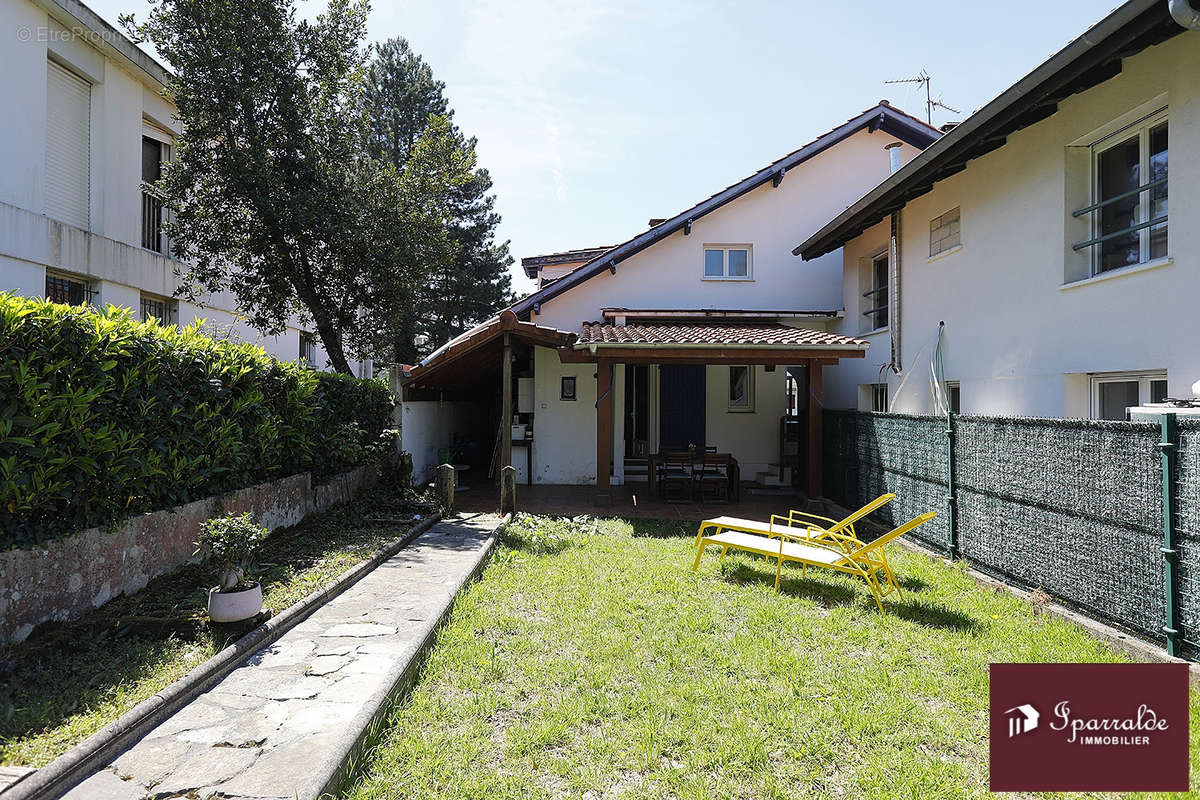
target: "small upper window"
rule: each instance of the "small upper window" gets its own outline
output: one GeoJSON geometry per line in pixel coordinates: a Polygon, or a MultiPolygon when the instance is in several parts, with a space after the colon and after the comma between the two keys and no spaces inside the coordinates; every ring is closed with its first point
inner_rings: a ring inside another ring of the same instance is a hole
{"type": "Polygon", "coordinates": [[[575,401],[577,398],[576,377],[572,376],[562,376],[560,386],[560,399],[564,401],[575,401]]]}
{"type": "Polygon", "coordinates": [[[1168,241],[1168,127],[1165,108],[1092,144],[1092,204],[1073,212],[1075,217],[1091,216],[1091,238],[1073,245],[1074,251],[1089,250],[1092,254],[1092,273],[1097,274],[1166,257],[1168,241]]]}
{"type": "Polygon", "coordinates": [[[730,366],[729,371],[729,386],[728,411],[754,411],[754,405],[753,368],[749,366],[730,366]]]}
{"type": "Polygon", "coordinates": [[[873,256],[870,263],[870,273],[867,277],[870,288],[862,294],[864,305],[863,314],[867,321],[864,331],[869,331],[884,328],[888,325],[889,295],[889,253],[885,251],[873,256]]]}
{"type": "Polygon", "coordinates": [[[960,208],[957,207],[930,221],[930,232],[929,255],[932,257],[959,246],[961,242],[960,233],[960,208]]]}
{"type": "Polygon", "coordinates": [[[705,279],[749,280],[752,274],[751,249],[748,245],[725,246],[711,245],[704,248],[704,265],[703,274],[705,279]]]}

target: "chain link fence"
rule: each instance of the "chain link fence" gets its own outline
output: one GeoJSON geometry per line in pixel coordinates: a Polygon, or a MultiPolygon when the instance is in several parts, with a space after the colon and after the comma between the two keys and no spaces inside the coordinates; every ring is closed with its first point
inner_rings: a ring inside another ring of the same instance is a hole
{"type": "MultiPolygon", "coordinates": [[[[940,553],[964,558],[984,571],[1011,582],[1041,589],[1093,616],[1163,645],[1167,611],[1165,595],[1162,430],[1157,423],[993,417],[946,417],[826,411],[824,429],[825,493],[846,507],[856,507],[885,492],[896,492],[898,499],[878,512],[878,522],[893,526],[926,511],[939,511],[938,518],[914,532],[913,537],[940,553]],[[955,514],[948,513],[951,495],[955,514]]],[[[1184,654],[1200,656],[1200,432],[1200,422],[1180,422],[1172,486],[1175,491],[1175,526],[1179,554],[1177,614],[1184,654]]]]}

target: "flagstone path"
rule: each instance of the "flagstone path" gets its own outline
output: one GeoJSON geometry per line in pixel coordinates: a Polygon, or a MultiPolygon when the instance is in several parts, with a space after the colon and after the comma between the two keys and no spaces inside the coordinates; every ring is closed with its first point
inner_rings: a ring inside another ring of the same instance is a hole
{"type": "Polygon", "coordinates": [[[199,695],[128,748],[107,767],[88,777],[64,795],[69,800],[140,800],[144,798],[316,798],[332,778],[452,602],[456,594],[490,550],[500,518],[493,515],[463,515],[439,523],[267,647],[256,652],[206,692],[199,695]]]}

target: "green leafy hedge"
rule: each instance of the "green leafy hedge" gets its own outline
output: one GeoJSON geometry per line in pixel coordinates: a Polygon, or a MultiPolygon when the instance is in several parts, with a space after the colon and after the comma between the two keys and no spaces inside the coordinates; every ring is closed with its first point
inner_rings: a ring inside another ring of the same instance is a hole
{"type": "Polygon", "coordinates": [[[258,345],[209,339],[195,325],[181,329],[134,321],[128,311],[110,307],[100,311],[0,293],[0,548],[17,547],[146,511],[157,510],[304,471],[313,471],[316,481],[355,466],[370,457],[390,421],[392,399],[384,382],[323,373],[271,358],[258,345]]]}

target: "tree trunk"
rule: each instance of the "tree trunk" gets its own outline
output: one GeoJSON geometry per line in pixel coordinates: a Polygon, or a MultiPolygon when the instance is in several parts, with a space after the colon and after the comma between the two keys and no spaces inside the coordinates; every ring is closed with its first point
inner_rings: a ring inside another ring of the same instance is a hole
{"type": "Polygon", "coordinates": [[[322,314],[319,319],[314,313],[314,320],[317,330],[332,366],[336,371],[349,375],[353,375],[347,359],[341,339],[326,315],[322,314]]]}

